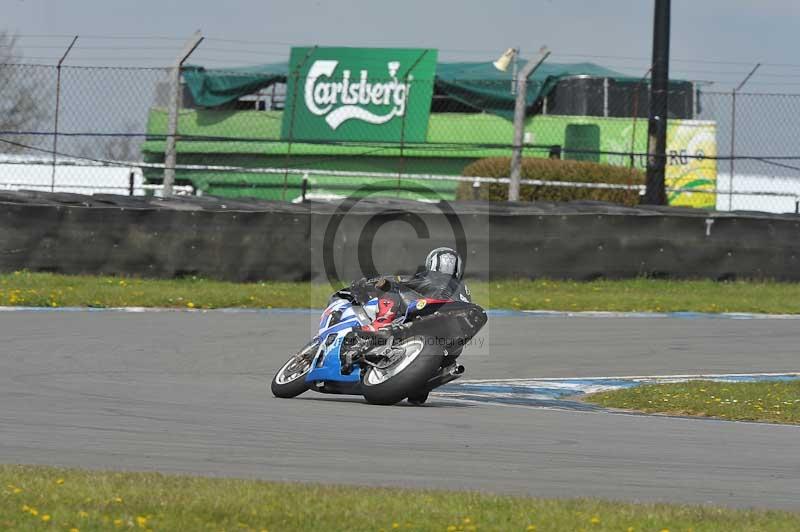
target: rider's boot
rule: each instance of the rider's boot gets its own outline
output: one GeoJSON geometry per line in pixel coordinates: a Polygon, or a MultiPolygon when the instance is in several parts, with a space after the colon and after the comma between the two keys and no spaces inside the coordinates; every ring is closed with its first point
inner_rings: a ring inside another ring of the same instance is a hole
{"type": "Polygon", "coordinates": [[[408,400],[409,403],[416,406],[421,406],[426,402],[428,398],[429,392],[425,391],[427,392],[416,393],[409,395],[408,400]]]}

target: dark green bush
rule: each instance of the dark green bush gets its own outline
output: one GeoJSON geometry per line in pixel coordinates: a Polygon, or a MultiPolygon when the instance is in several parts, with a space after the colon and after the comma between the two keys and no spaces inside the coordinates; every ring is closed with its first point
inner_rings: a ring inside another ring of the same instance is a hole
{"type": "MultiPolygon", "coordinates": [[[[641,170],[583,161],[536,158],[523,158],[521,179],[530,179],[550,181],[636,185],[644,184],[644,175],[641,170]]],[[[638,204],[639,190],[583,188],[562,186],[534,185],[521,185],[519,198],[523,201],[548,201],[561,202],[579,200],[596,200],[631,205],[638,204]]],[[[481,159],[470,164],[462,172],[464,176],[475,177],[508,177],[510,173],[510,158],[498,158],[481,159]]],[[[500,184],[480,183],[480,199],[494,201],[506,201],[508,196],[508,184],[500,184]]],[[[461,182],[457,192],[457,199],[474,199],[472,182],[461,182]]]]}

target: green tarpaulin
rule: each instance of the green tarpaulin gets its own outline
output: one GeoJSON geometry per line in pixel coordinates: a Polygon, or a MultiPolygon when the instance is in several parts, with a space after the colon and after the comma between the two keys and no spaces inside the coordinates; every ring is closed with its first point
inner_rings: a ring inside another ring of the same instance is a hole
{"type": "Polygon", "coordinates": [[[285,83],[288,70],[288,62],[255,66],[221,69],[205,69],[204,67],[191,65],[183,68],[183,77],[191,92],[195,103],[202,107],[216,107],[230,102],[276,83],[285,83]]]}
{"type": "MultiPolygon", "coordinates": [[[[512,120],[515,96],[511,91],[512,76],[511,71],[505,72],[497,71],[491,62],[458,62],[454,63],[438,63],[436,68],[435,85],[436,91],[475,109],[507,118],[512,120]]],[[[206,69],[200,66],[187,66],[184,70],[184,77],[196,104],[202,107],[216,107],[276,83],[285,83],[288,75],[288,62],[258,66],[224,69],[206,69]]],[[[585,75],[629,81],[629,77],[592,63],[544,63],[534,73],[529,81],[526,95],[529,107],[549,94],[561,78],[579,75],[585,75]]]]}
{"type": "MultiPolygon", "coordinates": [[[[457,63],[438,63],[436,72],[435,89],[468,106],[509,119],[513,119],[516,96],[511,92],[512,76],[511,71],[503,72],[496,69],[491,62],[457,63]]],[[[560,79],[571,76],[580,75],[626,79],[622,74],[591,63],[564,64],[560,63],[542,63],[528,80],[526,98],[529,108],[550,93],[560,79]]]]}

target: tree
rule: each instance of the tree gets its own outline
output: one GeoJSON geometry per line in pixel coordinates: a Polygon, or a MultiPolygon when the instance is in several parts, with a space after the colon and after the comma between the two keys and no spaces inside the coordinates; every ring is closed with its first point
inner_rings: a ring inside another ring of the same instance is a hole
{"type": "Polygon", "coordinates": [[[141,161],[142,157],[141,149],[142,139],[132,134],[141,130],[133,120],[127,119],[121,127],[120,136],[116,136],[96,138],[89,138],[78,151],[78,156],[93,159],[99,159],[111,161],[129,162],[132,161],[141,161]]]}
{"type": "MultiPolygon", "coordinates": [[[[46,102],[36,97],[47,84],[42,84],[42,79],[35,79],[37,70],[33,67],[20,64],[23,56],[17,47],[17,38],[4,31],[0,31],[0,139],[23,144],[46,142],[44,138],[35,139],[14,133],[34,130],[49,117],[46,102]]],[[[14,152],[27,151],[23,148],[6,142],[0,142],[0,152],[14,152]]]]}

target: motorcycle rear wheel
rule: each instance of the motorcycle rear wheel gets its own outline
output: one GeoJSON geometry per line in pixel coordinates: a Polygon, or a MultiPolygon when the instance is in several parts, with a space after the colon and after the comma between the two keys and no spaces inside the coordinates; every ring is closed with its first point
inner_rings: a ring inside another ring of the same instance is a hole
{"type": "Polygon", "coordinates": [[[411,396],[419,395],[419,391],[424,389],[427,382],[441,366],[443,355],[442,346],[429,344],[423,336],[414,336],[397,343],[396,346],[404,348],[407,352],[401,359],[391,366],[385,369],[368,367],[361,378],[362,393],[369,403],[379,405],[393,405],[411,396]]]}
{"type": "Polygon", "coordinates": [[[275,375],[272,380],[271,389],[274,396],[281,398],[292,398],[298,396],[308,390],[310,387],[304,378],[312,368],[313,360],[318,344],[313,343],[308,345],[297,354],[288,360],[275,375]]]}

